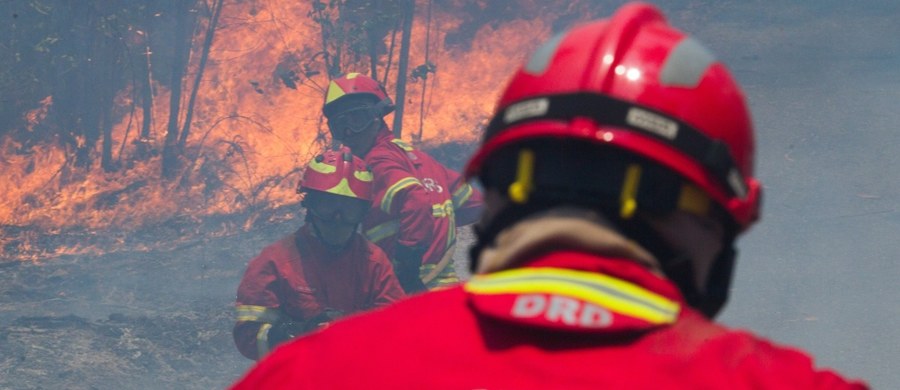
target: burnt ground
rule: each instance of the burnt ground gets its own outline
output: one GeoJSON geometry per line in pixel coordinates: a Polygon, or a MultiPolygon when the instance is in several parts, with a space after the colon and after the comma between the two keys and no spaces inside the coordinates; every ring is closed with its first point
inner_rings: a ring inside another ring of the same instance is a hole
{"type": "MultiPolygon", "coordinates": [[[[231,336],[235,292],[248,260],[267,244],[292,231],[301,223],[297,219],[275,218],[274,222],[262,223],[246,232],[201,236],[163,249],[125,250],[97,256],[67,256],[47,259],[40,262],[3,260],[0,264],[0,389],[39,389],[56,388],[81,389],[160,388],[208,389],[227,387],[253,363],[236,352],[231,336]]],[[[156,227],[155,231],[162,237],[177,233],[170,227],[156,227]]]]}

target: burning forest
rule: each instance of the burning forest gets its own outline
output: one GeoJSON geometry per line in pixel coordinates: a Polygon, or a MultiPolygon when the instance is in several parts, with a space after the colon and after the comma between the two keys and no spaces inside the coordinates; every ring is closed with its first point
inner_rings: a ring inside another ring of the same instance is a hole
{"type": "Polygon", "coordinates": [[[163,237],[167,244],[199,234],[230,234],[281,217],[298,201],[295,190],[299,167],[329,142],[321,114],[324,88],[330,78],[349,72],[362,72],[382,81],[400,104],[392,122],[395,134],[429,150],[450,144],[462,146],[452,159],[459,165],[467,146],[478,138],[504,78],[525,54],[560,26],[580,20],[606,8],[586,2],[386,1],[210,1],[137,2],[133,1],[89,2],[16,1],[6,12],[4,97],[0,164],[4,170],[0,258],[39,261],[63,254],[105,253],[121,245],[150,247],[161,243],[131,241],[124,235],[166,223],[180,226],[177,237],[163,237]],[[222,222],[212,231],[191,231],[201,220],[222,222]]]}
{"type": "Polygon", "coordinates": [[[0,334],[0,385],[18,388],[130,386],[139,382],[151,387],[221,387],[239,376],[249,363],[235,351],[231,338],[234,292],[247,261],[265,244],[299,226],[297,182],[307,161],[331,142],[321,111],[328,80],[349,72],[360,72],[384,83],[398,108],[385,119],[398,137],[428,151],[449,167],[460,168],[478,140],[502,85],[526,54],[557,30],[614,9],[602,1],[501,2],[474,0],[300,1],[271,0],[133,1],[95,1],[17,0],[5,5],[0,26],[0,96],[0,168],[4,172],[0,208],[1,311],[7,316],[0,334]]]}

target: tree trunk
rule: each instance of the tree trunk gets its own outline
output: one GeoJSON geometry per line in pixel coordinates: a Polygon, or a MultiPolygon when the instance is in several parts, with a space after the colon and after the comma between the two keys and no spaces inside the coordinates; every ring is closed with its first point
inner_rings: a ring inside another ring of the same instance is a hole
{"type": "Polygon", "coordinates": [[[404,8],[400,56],[398,64],[398,73],[397,77],[395,111],[393,125],[393,133],[395,138],[401,138],[402,132],[402,123],[406,91],[407,68],[408,68],[412,24],[415,8],[415,0],[407,0],[404,8]]]}
{"type": "Polygon", "coordinates": [[[186,114],[179,140],[179,148],[183,151],[190,131],[190,129],[193,113],[193,109],[198,93],[209,54],[214,38],[216,28],[223,5],[224,0],[214,0],[212,7],[210,19],[205,36],[198,68],[193,84],[190,98],[186,108],[186,114]]]}
{"type": "Polygon", "coordinates": [[[189,26],[191,2],[184,0],[174,0],[178,5],[175,9],[177,14],[174,41],[175,52],[173,57],[170,87],[171,92],[169,117],[162,158],[162,177],[168,180],[174,179],[177,173],[180,159],[182,152],[179,147],[178,141],[179,129],[179,116],[182,82],[191,45],[191,30],[189,26]]]}
{"type": "Polygon", "coordinates": [[[140,85],[138,87],[141,93],[142,118],[140,136],[135,142],[136,148],[135,158],[142,160],[148,159],[151,155],[150,144],[153,114],[152,64],[151,59],[152,50],[150,46],[153,22],[153,11],[150,7],[146,7],[144,18],[145,27],[143,39],[144,47],[137,62],[139,65],[137,71],[140,85]]]}

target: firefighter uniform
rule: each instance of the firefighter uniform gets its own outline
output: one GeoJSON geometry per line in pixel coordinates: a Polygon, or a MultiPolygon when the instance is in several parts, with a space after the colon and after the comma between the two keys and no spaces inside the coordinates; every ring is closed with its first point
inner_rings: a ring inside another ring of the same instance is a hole
{"type": "Polygon", "coordinates": [[[473,223],[477,219],[482,203],[481,193],[465,182],[460,174],[444,166],[425,153],[398,139],[393,139],[391,132],[386,129],[378,134],[374,147],[365,155],[365,161],[372,170],[374,178],[372,210],[362,225],[367,237],[381,247],[392,259],[397,245],[421,247],[424,252],[420,274],[428,289],[458,283],[458,278],[450,262],[456,242],[456,227],[473,223]]]}
{"type": "Polygon", "coordinates": [[[282,239],[267,247],[250,262],[238,289],[237,298],[237,322],[234,328],[234,340],[241,353],[251,359],[257,359],[267,353],[269,348],[267,333],[273,323],[286,319],[301,321],[314,317],[327,308],[349,313],[387,305],[405,296],[392,271],[392,266],[382,250],[356,233],[346,248],[338,253],[329,250],[312,233],[309,225],[304,225],[295,233],[282,239]]]}
{"type": "Polygon", "coordinates": [[[782,347],[742,331],[734,331],[715,324],[686,304],[675,285],[634,262],[576,251],[562,251],[532,259],[525,267],[478,276],[460,286],[408,299],[376,313],[336,323],[325,332],[300,339],[274,352],[233,388],[238,389],[327,388],[446,389],[865,389],[864,384],[847,382],[832,371],[816,371],[809,356],[797,350],[782,347]],[[346,353],[355,350],[367,353],[346,353]]]}

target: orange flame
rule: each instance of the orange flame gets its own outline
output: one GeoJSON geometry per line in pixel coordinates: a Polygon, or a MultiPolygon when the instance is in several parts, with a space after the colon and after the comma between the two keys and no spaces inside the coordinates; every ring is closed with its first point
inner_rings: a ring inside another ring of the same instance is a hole
{"type": "MultiPolygon", "coordinates": [[[[7,175],[0,188],[6,195],[0,204],[0,219],[4,226],[35,226],[50,232],[77,225],[88,229],[131,229],[181,216],[228,214],[289,205],[298,202],[294,189],[298,169],[326,143],[320,110],[327,81],[322,74],[291,90],[276,75],[279,63],[313,53],[321,44],[320,26],[308,17],[310,2],[285,0],[226,3],[194,109],[187,156],[197,161],[186,164],[184,179],[169,183],[160,179],[160,157],[135,162],[111,174],[96,166],[85,172],[78,172],[67,163],[68,151],[52,142],[34,147],[27,154],[18,152],[24,148],[10,137],[0,142],[0,167],[7,175]]],[[[519,19],[479,28],[469,48],[444,45],[446,34],[459,28],[464,21],[460,13],[436,10],[429,20],[427,2],[422,0],[417,4],[412,33],[409,68],[426,63],[426,44],[430,63],[436,64],[436,73],[428,75],[428,81],[412,80],[407,85],[407,102],[403,119],[404,137],[408,140],[417,133],[422,119],[421,142],[476,141],[507,78],[524,57],[551,33],[552,15],[530,20],[519,19]],[[426,88],[423,113],[420,108],[422,88],[426,88]]],[[[134,114],[126,116],[113,130],[113,145],[125,145],[121,152],[115,146],[114,157],[127,162],[134,151],[134,137],[142,116],[139,106],[134,114]]],[[[161,151],[168,114],[168,90],[157,84],[153,110],[153,139],[142,141],[161,151]]],[[[44,118],[53,100],[48,96],[38,108],[26,114],[29,131],[44,118]]],[[[48,256],[22,241],[16,252],[48,256]]],[[[191,80],[198,67],[198,55],[193,52],[186,81],[191,80]]],[[[115,101],[122,107],[130,106],[130,91],[122,91],[115,101]]],[[[55,253],[84,253],[92,250],[73,246],[55,253]]],[[[344,70],[368,73],[368,61],[344,70]]],[[[525,2],[524,7],[551,7],[550,3],[525,2]]],[[[0,248],[0,256],[10,256],[6,242],[0,248]]],[[[397,75],[397,58],[392,61],[391,75],[397,75]]],[[[203,38],[201,32],[195,40],[195,52],[203,38]]],[[[389,81],[387,86],[392,96],[396,82],[389,81]]]]}

